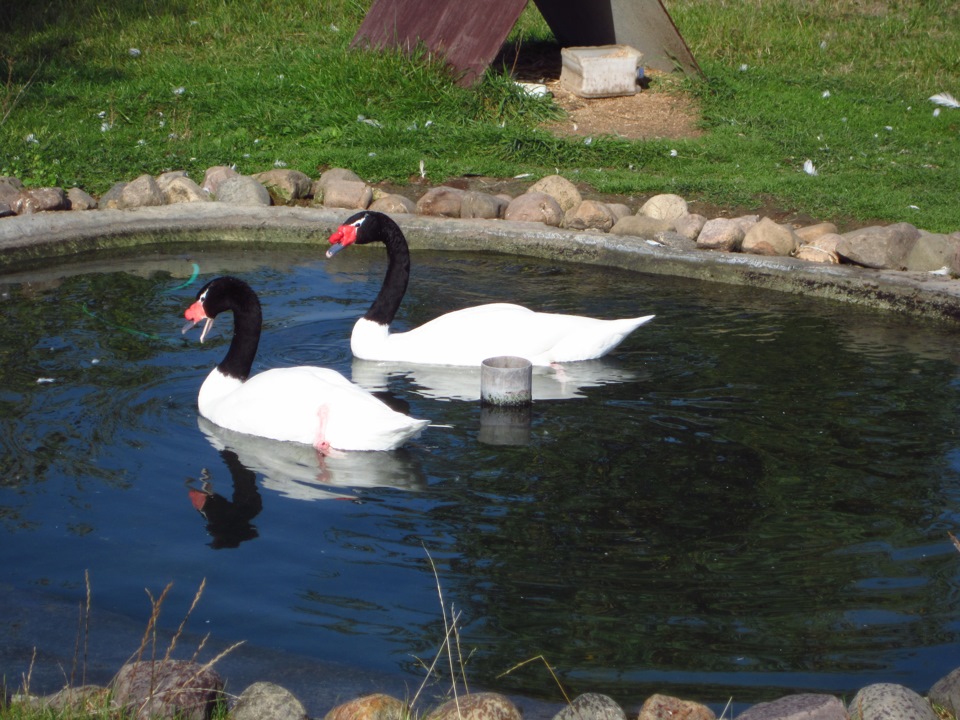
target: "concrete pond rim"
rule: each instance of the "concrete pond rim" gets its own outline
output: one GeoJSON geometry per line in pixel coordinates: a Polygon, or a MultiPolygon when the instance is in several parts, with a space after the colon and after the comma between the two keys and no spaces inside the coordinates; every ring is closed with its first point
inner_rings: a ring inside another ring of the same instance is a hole
{"type": "MultiPolygon", "coordinates": [[[[960,281],[934,273],[879,270],[850,265],[821,265],[791,258],[702,250],[675,250],[645,238],[559,229],[538,223],[457,219],[398,214],[393,216],[405,234],[412,250],[461,251],[514,255],[624,269],[644,273],[767,289],[843,302],[930,319],[960,321],[960,281]]],[[[233,206],[216,203],[189,203],[121,210],[98,210],[24,215],[0,220],[0,274],[8,274],[90,256],[99,250],[119,250],[181,242],[318,244],[318,258],[335,227],[356,210],[275,206],[233,206]]]]}

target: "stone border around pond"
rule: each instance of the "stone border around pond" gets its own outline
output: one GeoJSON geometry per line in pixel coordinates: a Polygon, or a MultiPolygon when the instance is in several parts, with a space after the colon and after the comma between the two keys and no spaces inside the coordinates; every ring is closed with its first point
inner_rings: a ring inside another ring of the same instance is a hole
{"type": "MultiPolygon", "coordinates": [[[[479,251],[531,256],[621,268],[640,272],[756,287],[842,301],[904,313],[953,320],[960,319],[960,283],[943,274],[871,269],[847,264],[821,265],[794,258],[701,250],[681,250],[668,247],[648,238],[578,231],[548,226],[541,223],[483,219],[452,219],[409,214],[394,215],[414,249],[479,251]]],[[[292,242],[326,244],[330,232],[354,210],[289,206],[240,206],[214,202],[80,212],[43,212],[0,219],[0,273],[11,271],[98,250],[117,249],[165,242],[173,232],[197,242],[292,242]]]]}

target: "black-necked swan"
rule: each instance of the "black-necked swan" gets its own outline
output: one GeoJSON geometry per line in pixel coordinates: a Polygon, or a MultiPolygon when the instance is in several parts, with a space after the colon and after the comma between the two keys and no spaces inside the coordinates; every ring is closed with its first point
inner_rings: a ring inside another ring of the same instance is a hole
{"type": "Polygon", "coordinates": [[[189,322],[183,329],[183,333],[201,321],[206,321],[200,337],[202,343],[215,319],[221,312],[232,311],[234,316],[234,332],[226,357],[206,378],[199,391],[198,408],[201,415],[217,425],[238,432],[281,441],[290,441],[312,445],[321,453],[331,449],[366,451],[393,450],[418,434],[429,423],[397,412],[334,370],[309,366],[270,369],[249,377],[261,334],[262,314],[259,298],[247,283],[235,277],[225,276],[213,279],[201,288],[194,303],[183,313],[189,322]]]}
{"type": "Polygon", "coordinates": [[[574,315],[537,312],[515,304],[492,303],[450,312],[407,332],[391,334],[389,327],[399,308],[409,280],[410,258],[407,242],[399,226],[387,214],[371,211],[362,211],[349,217],[330,237],[331,248],[325,253],[328,258],[350,245],[383,242],[387,247],[388,267],[381,289],[367,313],[355,324],[351,337],[351,349],[356,358],[379,361],[465,366],[478,366],[487,358],[506,355],[528,358],[534,366],[596,359],[609,352],[636,328],[652,319],[653,315],[626,319],[606,320],[574,315]]]}

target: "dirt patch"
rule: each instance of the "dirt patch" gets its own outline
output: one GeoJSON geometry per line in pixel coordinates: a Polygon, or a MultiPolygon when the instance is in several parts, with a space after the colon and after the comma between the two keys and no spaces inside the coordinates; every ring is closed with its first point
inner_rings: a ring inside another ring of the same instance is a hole
{"type": "Polygon", "coordinates": [[[558,78],[544,83],[553,96],[555,103],[565,110],[568,117],[561,121],[544,125],[545,129],[559,136],[587,136],[612,135],[635,140],[696,138],[704,133],[699,127],[700,115],[699,109],[692,99],[685,95],[657,90],[657,80],[653,79],[646,88],[632,96],[587,99],[578,96],[564,88],[558,78]]]}
{"type": "Polygon", "coordinates": [[[517,81],[544,84],[552,95],[555,103],[568,114],[564,120],[546,124],[544,128],[559,136],[585,136],[612,135],[634,140],[695,138],[703,134],[699,126],[701,114],[697,102],[687,94],[675,90],[680,77],[674,74],[648,70],[637,95],[603,98],[582,98],[562,86],[560,80],[562,64],[559,46],[547,43],[523,46],[512,58],[501,57],[501,61],[511,69],[512,75],[517,81]]]}

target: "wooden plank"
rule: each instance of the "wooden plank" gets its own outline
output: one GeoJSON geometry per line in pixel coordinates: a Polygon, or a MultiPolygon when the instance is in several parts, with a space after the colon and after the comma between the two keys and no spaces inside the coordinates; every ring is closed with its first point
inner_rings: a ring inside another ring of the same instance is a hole
{"type": "Polygon", "coordinates": [[[461,85],[469,85],[476,81],[484,72],[499,50],[526,4],[526,0],[476,0],[470,3],[459,0],[376,0],[354,37],[351,46],[399,47],[408,53],[421,42],[432,52],[442,55],[459,73],[461,85]]]}

